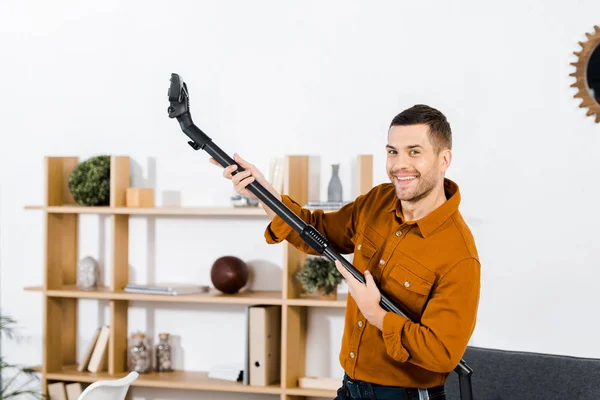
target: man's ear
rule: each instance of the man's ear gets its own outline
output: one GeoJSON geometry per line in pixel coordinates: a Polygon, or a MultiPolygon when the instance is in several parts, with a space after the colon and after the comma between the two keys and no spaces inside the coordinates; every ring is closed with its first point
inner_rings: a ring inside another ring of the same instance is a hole
{"type": "Polygon", "coordinates": [[[445,173],[450,166],[452,161],[452,151],[448,149],[446,149],[440,152],[440,160],[441,164],[440,164],[442,172],[444,172],[445,173]]]}

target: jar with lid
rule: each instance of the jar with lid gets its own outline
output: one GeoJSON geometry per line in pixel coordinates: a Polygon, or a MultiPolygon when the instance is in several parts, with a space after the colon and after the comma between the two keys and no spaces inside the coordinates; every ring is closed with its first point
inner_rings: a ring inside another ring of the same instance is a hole
{"type": "Polygon", "coordinates": [[[156,360],[156,372],[166,372],[173,371],[172,364],[172,347],[169,340],[170,335],[167,333],[160,333],[159,336],[159,342],[156,346],[155,352],[156,360]]]}
{"type": "Polygon", "coordinates": [[[135,371],[139,373],[147,373],[151,371],[152,364],[151,349],[145,334],[141,333],[134,333],[131,338],[131,344],[128,349],[128,367],[129,371],[135,371]]]}

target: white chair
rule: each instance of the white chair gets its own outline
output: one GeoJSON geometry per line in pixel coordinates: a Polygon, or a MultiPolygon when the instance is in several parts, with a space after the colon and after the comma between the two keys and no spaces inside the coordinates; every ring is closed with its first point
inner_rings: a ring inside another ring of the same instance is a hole
{"type": "Polygon", "coordinates": [[[77,400],[124,400],[127,393],[132,382],[138,378],[139,374],[138,372],[133,371],[123,378],[115,380],[107,380],[97,381],[88,386],[80,395],[77,400]]]}

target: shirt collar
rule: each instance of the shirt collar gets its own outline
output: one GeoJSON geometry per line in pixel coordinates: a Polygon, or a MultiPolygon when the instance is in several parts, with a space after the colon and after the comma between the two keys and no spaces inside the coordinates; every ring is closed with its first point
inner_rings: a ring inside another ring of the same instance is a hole
{"type": "MultiPolygon", "coordinates": [[[[444,178],[444,188],[447,200],[447,201],[424,217],[418,220],[408,222],[408,225],[417,224],[424,238],[426,237],[434,231],[440,226],[457,211],[461,200],[460,191],[458,185],[448,178],[444,178]]],[[[404,224],[404,219],[401,208],[401,203],[396,196],[394,201],[393,201],[388,209],[390,212],[394,211],[404,224]]]]}

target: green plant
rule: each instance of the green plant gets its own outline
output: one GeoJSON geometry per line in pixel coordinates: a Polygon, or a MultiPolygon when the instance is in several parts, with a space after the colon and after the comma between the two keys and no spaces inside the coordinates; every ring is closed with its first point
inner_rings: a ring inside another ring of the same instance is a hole
{"type": "Polygon", "coordinates": [[[331,294],[342,281],[342,276],[337,269],[334,263],[323,257],[309,257],[296,274],[296,278],[300,281],[305,291],[310,292],[322,291],[326,295],[331,294]]]}
{"type": "MultiPolygon", "coordinates": [[[[31,368],[11,364],[7,363],[1,355],[0,358],[0,400],[16,398],[19,396],[29,395],[37,399],[42,399],[46,397],[37,390],[26,388],[32,383],[39,380],[38,373],[31,368]],[[4,382],[5,377],[9,378],[4,382]],[[23,378],[27,379],[22,382],[23,378]]],[[[16,338],[15,328],[16,322],[13,318],[6,316],[0,315],[0,341],[3,335],[10,340],[16,338]]]]}
{"type": "Polygon", "coordinates": [[[68,181],[69,189],[77,204],[88,206],[104,206],[109,205],[110,199],[110,156],[106,155],[98,155],[90,158],[78,164],[69,175],[68,181]]]}

